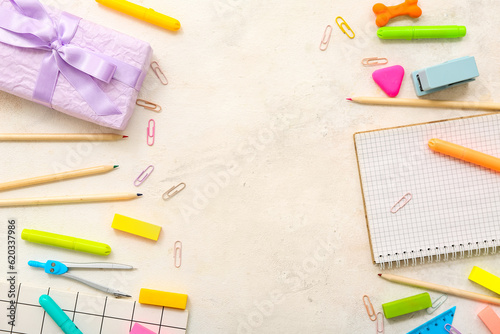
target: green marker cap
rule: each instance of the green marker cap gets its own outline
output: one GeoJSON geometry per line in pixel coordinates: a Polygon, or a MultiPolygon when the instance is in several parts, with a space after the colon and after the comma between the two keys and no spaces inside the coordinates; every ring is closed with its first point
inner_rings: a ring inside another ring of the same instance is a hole
{"type": "Polygon", "coordinates": [[[458,38],[466,36],[466,26],[450,25],[446,26],[413,26],[391,27],[382,27],[377,30],[377,34],[380,39],[405,39],[409,40],[416,39],[441,38],[458,38]]]}

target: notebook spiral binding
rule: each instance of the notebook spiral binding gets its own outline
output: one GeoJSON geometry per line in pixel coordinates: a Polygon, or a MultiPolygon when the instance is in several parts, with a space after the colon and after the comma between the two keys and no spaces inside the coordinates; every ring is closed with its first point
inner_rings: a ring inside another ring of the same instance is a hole
{"type": "Polygon", "coordinates": [[[469,243],[467,245],[461,244],[457,246],[452,244],[450,247],[444,246],[443,248],[437,247],[434,249],[429,248],[426,250],[421,249],[417,251],[403,252],[402,254],[394,253],[396,254],[379,255],[379,264],[381,269],[392,269],[394,263],[397,269],[403,264],[403,266],[414,266],[420,264],[436,262],[452,260],[456,260],[457,258],[461,258],[484,255],[493,254],[497,254],[497,249],[500,245],[500,240],[492,239],[481,242],[469,243]]]}

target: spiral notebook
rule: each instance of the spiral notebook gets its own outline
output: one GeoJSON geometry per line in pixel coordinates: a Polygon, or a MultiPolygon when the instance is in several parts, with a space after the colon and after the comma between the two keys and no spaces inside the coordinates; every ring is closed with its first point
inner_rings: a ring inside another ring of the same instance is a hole
{"type": "Polygon", "coordinates": [[[460,118],[364,132],[354,133],[354,139],[373,261],[383,267],[404,264],[448,259],[481,254],[495,253],[500,242],[500,173],[466,162],[431,151],[427,144],[430,139],[437,138],[470,148],[500,158],[500,114],[494,114],[460,118]]]}

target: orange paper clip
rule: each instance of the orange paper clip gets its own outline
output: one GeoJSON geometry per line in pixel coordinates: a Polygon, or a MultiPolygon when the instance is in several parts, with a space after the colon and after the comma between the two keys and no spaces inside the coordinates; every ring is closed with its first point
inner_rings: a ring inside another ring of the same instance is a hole
{"type": "Polygon", "coordinates": [[[141,99],[137,99],[136,101],[136,105],[143,107],[143,108],[157,112],[159,112],[162,110],[161,106],[158,105],[152,102],[141,99]]]}
{"type": "Polygon", "coordinates": [[[150,119],[148,123],[147,132],[147,143],[150,147],[151,146],[154,144],[155,136],[155,121],[152,119],[150,119]],[[150,140],[151,138],[151,142],[150,140]]]}
{"type": "Polygon", "coordinates": [[[181,191],[185,189],[186,185],[186,184],[182,182],[176,186],[174,186],[165,192],[162,196],[163,200],[167,200],[171,198],[181,191]]]}
{"type": "Polygon", "coordinates": [[[182,242],[180,241],[176,241],[174,244],[174,265],[177,269],[178,268],[181,266],[182,260],[182,242]]]}
{"type": "Polygon", "coordinates": [[[168,85],[168,80],[162,70],[157,61],[153,61],[150,66],[160,81],[163,85],[168,85]]]}
{"type": "Polygon", "coordinates": [[[374,321],[377,320],[377,316],[374,310],[374,308],[368,296],[364,294],[363,298],[363,302],[367,312],[370,319],[370,320],[374,321]]]}
{"type": "Polygon", "coordinates": [[[149,176],[153,171],[154,170],[154,166],[153,165],[149,165],[137,178],[134,182],[135,187],[136,186],[140,186],[149,176]]]}
{"type": "Polygon", "coordinates": [[[353,39],[355,37],[355,33],[353,31],[342,17],[338,16],[335,20],[335,21],[343,33],[347,35],[350,39],[353,39]],[[352,34],[352,36],[348,33],[349,32],[353,33],[352,34]],[[341,22],[339,23],[338,21],[340,18],[341,22]],[[345,27],[346,29],[344,29],[345,27]],[[345,30],[347,29],[347,31],[345,30]]]}
{"type": "Polygon", "coordinates": [[[384,65],[388,63],[388,59],[387,58],[369,57],[370,58],[366,58],[362,59],[362,64],[365,66],[371,66],[384,65]]]}
{"type": "Polygon", "coordinates": [[[397,212],[407,204],[412,198],[412,194],[411,193],[407,193],[401,197],[392,207],[390,211],[392,212],[390,213],[395,213],[397,212]]]}
{"type": "Polygon", "coordinates": [[[325,29],[323,37],[320,43],[319,48],[321,51],[325,51],[327,48],[328,47],[332,31],[332,27],[331,25],[327,25],[325,29]]]}

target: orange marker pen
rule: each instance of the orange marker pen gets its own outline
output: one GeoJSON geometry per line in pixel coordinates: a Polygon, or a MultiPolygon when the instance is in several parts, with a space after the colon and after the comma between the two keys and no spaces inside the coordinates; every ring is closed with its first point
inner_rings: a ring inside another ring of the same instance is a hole
{"type": "Polygon", "coordinates": [[[436,152],[451,156],[461,160],[465,161],[481,166],[492,169],[496,171],[500,171],[500,158],[492,156],[455,144],[439,139],[434,138],[428,141],[429,148],[436,152]]]}

